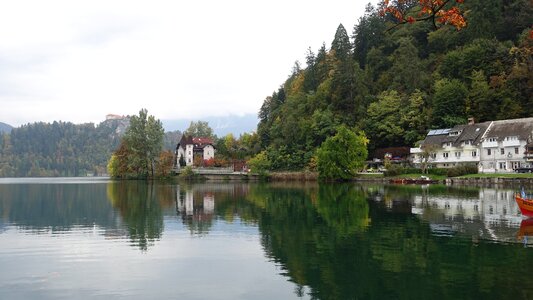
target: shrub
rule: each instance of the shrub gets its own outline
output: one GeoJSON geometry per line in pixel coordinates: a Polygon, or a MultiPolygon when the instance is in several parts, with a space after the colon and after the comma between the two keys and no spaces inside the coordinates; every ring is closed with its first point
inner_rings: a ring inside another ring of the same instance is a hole
{"type": "Polygon", "coordinates": [[[428,172],[426,173],[433,175],[446,176],[449,169],[441,168],[431,168],[427,170],[428,172]]]}
{"type": "Polygon", "coordinates": [[[458,166],[448,169],[447,170],[447,174],[445,174],[449,177],[456,177],[465,175],[470,174],[476,174],[478,173],[478,169],[476,165],[460,165],[462,166],[458,166]]]}
{"type": "Polygon", "coordinates": [[[269,160],[265,151],[262,151],[248,161],[248,165],[253,173],[261,173],[265,172],[269,170],[271,166],[271,162],[269,160]]]}
{"type": "Polygon", "coordinates": [[[179,175],[179,178],[184,179],[192,179],[195,175],[193,171],[191,166],[186,166],[188,167],[183,168],[179,175]]]}

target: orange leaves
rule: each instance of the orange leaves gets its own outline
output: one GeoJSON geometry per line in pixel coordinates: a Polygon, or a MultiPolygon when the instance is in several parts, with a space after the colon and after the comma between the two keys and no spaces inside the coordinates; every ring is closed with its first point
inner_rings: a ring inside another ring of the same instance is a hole
{"type": "Polygon", "coordinates": [[[454,2],[457,4],[462,4],[465,0],[397,0],[393,1],[385,0],[380,3],[380,15],[384,16],[389,14],[399,22],[398,24],[412,23],[419,21],[431,20],[437,28],[437,24],[444,25],[450,25],[455,27],[459,30],[466,26],[466,21],[460,9],[457,5],[449,7],[454,2]]]}
{"type": "Polygon", "coordinates": [[[442,10],[438,11],[436,15],[438,18],[437,17],[437,22],[454,26],[458,29],[460,29],[466,26],[466,22],[460,11],[457,7],[452,7],[451,9],[447,10],[442,10]]]}

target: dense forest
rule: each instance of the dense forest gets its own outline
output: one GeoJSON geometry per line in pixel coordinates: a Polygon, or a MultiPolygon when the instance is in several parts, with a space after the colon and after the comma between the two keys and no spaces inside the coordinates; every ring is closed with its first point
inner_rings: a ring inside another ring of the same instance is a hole
{"type": "MultiPolygon", "coordinates": [[[[359,19],[350,35],[342,24],[338,26],[330,48],[323,44],[315,53],[311,48],[307,49],[305,67],[296,62],[291,75],[272,95],[266,98],[259,112],[258,134],[261,148],[266,156],[272,169],[299,170],[312,166],[317,148],[342,124],[364,131],[369,139],[369,152],[386,147],[413,146],[424,137],[428,129],[449,127],[467,122],[467,117],[474,117],[476,122],[533,116],[533,3],[527,0],[466,0],[459,4],[466,20],[466,27],[462,28],[446,25],[436,28],[434,23],[421,21],[396,26],[399,21],[369,4],[364,15],[359,19]]],[[[416,5],[417,1],[403,1],[416,5]]]]}
{"type": "MultiPolygon", "coordinates": [[[[129,118],[115,120],[107,120],[96,125],[92,123],[80,124],[75,124],[68,122],[61,122],[45,123],[41,122],[25,125],[12,129],[11,133],[0,135],[0,177],[51,176],[75,176],[98,175],[107,173],[106,167],[111,155],[120,144],[121,138],[129,124],[129,118]]],[[[181,132],[166,132],[164,140],[164,147],[168,150],[174,149],[176,142],[181,136],[181,132]]]]}
{"type": "MultiPolygon", "coordinates": [[[[533,2],[526,0],[466,0],[462,1],[445,1],[450,5],[458,5],[465,18],[465,26],[436,25],[429,21],[411,22],[411,16],[405,14],[403,22],[391,14],[369,4],[350,35],[342,23],[337,29],[329,49],[324,42],[316,52],[308,48],[304,67],[297,61],[288,79],[270,96],[265,99],[259,110],[259,123],[256,132],[235,137],[231,134],[217,138],[206,122],[191,123],[188,133],[213,138],[218,155],[211,165],[224,166],[238,160],[250,160],[249,165],[258,169],[285,170],[317,169],[317,149],[327,138],[335,135],[342,126],[363,132],[369,140],[368,149],[370,156],[379,148],[407,146],[412,147],[423,138],[429,129],[450,127],[465,123],[469,117],[474,117],[477,122],[533,116],[533,2]]],[[[0,177],[15,176],[84,176],[88,174],[104,174],[109,159],[118,146],[125,128],[118,120],[108,120],[96,125],[91,123],[78,125],[63,122],[26,124],[0,136],[0,177]]],[[[178,131],[165,133],[163,150],[173,150],[182,135],[178,131]]],[[[408,11],[422,1],[392,1],[408,11]]]]}

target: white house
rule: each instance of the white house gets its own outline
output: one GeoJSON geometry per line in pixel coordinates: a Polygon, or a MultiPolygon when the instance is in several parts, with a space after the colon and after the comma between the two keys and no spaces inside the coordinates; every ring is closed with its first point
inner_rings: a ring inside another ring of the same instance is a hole
{"type": "Polygon", "coordinates": [[[452,128],[432,130],[428,132],[427,136],[422,142],[419,148],[411,148],[411,161],[416,165],[422,164],[425,150],[430,152],[426,162],[438,168],[445,168],[457,166],[461,164],[473,164],[477,165],[480,161],[479,145],[483,136],[490,124],[489,122],[475,124],[471,121],[468,125],[458,125],[452,128]]]}
{"type": "Polygon", "coordinates": [[[458,125],[452,128],[446,129],[430,130],[420,147],[411,149],[411,160],[413,164],[421,166],[425,152],[430,151],[429,158],[425,159],[428,164],[441,168],[453,167],[462,164],[476,164],[481,173],[510,172],[517,168],[533,166],[533,118],[492,121],[476,124],[471,120],[468,125],[458,125]]]}
{"type": "Polygon", "coordinates": [[[533,142],[533,118],[524,118],[520,119],[516,119],[493,121],[490,125],[483,137],[480,147],[480,163],[479,170],[484,173],[507,172],[511,172],[515,169],[525,167],[531,167],[532,163],[530,159],[530,154],[527,146],[533,142]]]}
{"type": "Polygon", "coordinates": [[[187,166],[192,166],[194,162],[194,157],[200,157],[204,160],[208,160],[214,158],[215,148],[211,139],[207,138],[200,137],[196,138],[190,137],[183,135],[179,143],[177,144],[175,153],[176,157],[176,166],[180,168],[180,160],[183,156],[184,161],[187,166]]]}

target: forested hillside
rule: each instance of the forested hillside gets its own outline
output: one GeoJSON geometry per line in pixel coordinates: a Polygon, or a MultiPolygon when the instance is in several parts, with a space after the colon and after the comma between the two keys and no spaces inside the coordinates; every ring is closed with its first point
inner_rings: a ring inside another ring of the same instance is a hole
{"type": "MultiPolygon", "coordinates": [[[[99,175],[107,173],[106,167],[112,153],[119,146],[121,138],[129,124],[129,117],[117,120],[107,120],[95,126],[93,123],[77,124],[62,122],[44,123],[42,122],[24,125],[18,128],[13,128],[10,134],[0,135],[0,177],[49,176],[85,176],[89,174],[99,175]]],[[[164,139],[165,148],[174,149],[177,141],[182,135],[178,132],[167,132],[164,139]]]]}
{"type": "Polygon", "coordinates": [[[8,133],[12,130],[12,126],[11,126],[8,124],[0,122],[0,134],[4,133],[8,133]]]}
{"type": "Polygon", "coordinates": [[[307,50],[305,68],[296,63],[290,76],[272,95],[266,98],[259,112],[260,121],[257,131],[261,145],[274,169],[303,169],[313,163],[316,148],[342,124],[364,130],[370,140],[369,151],[385,147],[412,146],[424,137],[428,129],[448,127],[467,122],[467,117],[474,117],[478,121],[525,117],[533,116],[533,3],[527,0],[466,0],[460,5],[468,25],[460,30],[446,25],[437,29],[432,22],[417,22],[395,26],[397,21],[388,14],[381,15],[376,8],[369,5],[364,16],[359,19],[350,35],[342,25],[338,26],[329,50],[324,43],[316,52],[310,48],[307,50]]]}

